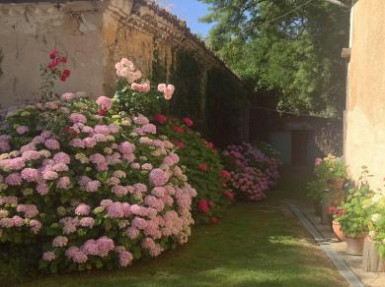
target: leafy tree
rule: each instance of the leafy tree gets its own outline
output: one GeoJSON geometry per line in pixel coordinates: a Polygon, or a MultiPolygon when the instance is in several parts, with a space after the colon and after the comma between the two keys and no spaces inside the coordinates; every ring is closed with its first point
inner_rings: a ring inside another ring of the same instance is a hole
{"type": "Polygon", "coordinates": [[[333,4],[326,0],[199,0],[210,5],[210,13],[201,21],[217,23],[209,33],[208,43],[237,73],[257,91],[268,94],[274,94],[276,97],[277,109],[286,111],[331,116],[337,115],[342,111],[344,103],[345,77],[345,62],[340,57],[341,48],[346,47],[348,42],[349,14],[348,10],[333,4]]]}

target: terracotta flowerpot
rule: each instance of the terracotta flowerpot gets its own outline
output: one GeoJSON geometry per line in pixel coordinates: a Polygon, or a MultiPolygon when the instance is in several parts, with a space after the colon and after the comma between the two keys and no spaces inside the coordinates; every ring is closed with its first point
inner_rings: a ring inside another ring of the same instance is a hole
{"type": "Polygon", "coordinates": [[[335,178],[337,179],[333,179],[329,181],[330,188],[334,191],[337,191],[342,190],[345,182],[345,179],[343,178],[335,178]]]}
{"type": "Polygon", "coordinates": [[[337,221],[333,220],[332,224],[332,228],[336,236],[340,241],[344,241],[346,237],[343,232],[342,232],[340,223],[337,221]]]}
{"type": "Polygon", "coordinates": [[[347,254],[357,256],[361,256],[363,253],[364,240],[367,235],[368,234],[364,234],[359,237],[354,238],[348,237],[347,237],[343,240],[345,241],[347,245],[346,252],[347,254]]]}

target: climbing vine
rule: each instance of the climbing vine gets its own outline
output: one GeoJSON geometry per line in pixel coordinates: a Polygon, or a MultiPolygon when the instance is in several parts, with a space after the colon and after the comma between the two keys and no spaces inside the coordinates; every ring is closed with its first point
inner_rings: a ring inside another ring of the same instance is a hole
{"type": "Polygon", "coordinates": [[[243,140],[240,137],[240,128],[246,124],[245,120],[245,116],[248,100],[247,93],[241,83],[237,80],[226,70],[217,68],[213,68],[208,73],[206,92],[207,96],[206,115],[209,137],[215,142],[224,145],[243,140]]]}
{"type": "Polygon", "coordinates": [[[194,118],[200,128],[202,125],[202,115],[201,111],[202,89],[201,85],[202,79],[202,74],[203,70],[202,67],[198,61],[196,55],[192,52],[178,50],[175,57],[176,60],[173,66],[171,76],[171,81],[177,88],[175,92],[175,100],[172,102],[171,111],[174,115],[181,117],[188,116],[194,118]]]}

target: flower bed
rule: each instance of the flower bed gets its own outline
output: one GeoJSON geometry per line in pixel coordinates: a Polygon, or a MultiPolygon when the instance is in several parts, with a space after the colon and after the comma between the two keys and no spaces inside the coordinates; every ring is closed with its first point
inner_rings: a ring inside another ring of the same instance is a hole
{"type": "Polygon", "coordinates": [[[0,137],[0,180],[1,184],[0,203],[0,223],[1,241],[5,243],[43,246],[40,268],[56,271],[120,266],[124,267],[144,256],[157,256],[163,251],[186,242],[190,234],[190,227],[193,222],[190,211],[192,199],[197,192],[187,183],[187,179],[178,165],[179,157],[173,152],[174,146],[166,137],[157,135],[156,127],[144,116],[133,117],[124,112],[117,110],[109,98],[101,97],[96,101],[68,93],[62,96],[62,101],[53,101],[29,106],[8,116],[0,137]]]}
{"type": "Polygon", "coordinates": [[[232,145],[226,148],[223,154],[226,160],[226,166],[231,172],[231,184],[239,198],[247,200],[257,201],[266,198],[265,191],[275,184],[279,177],[278,168],[278,161],[276,158],[267,156],[258,149],[249,143],[244,143],[237,145],[232,145]]]}
{"type": "Polygon", "coordinates": [[[227,207],[232,203],[234,196],[233,192],[227,186],[230,174],[222,167],[220,156],[217,149],[214,148],[213,144],[202,138],[200,134],[192,129],[194,124],[192,120],[186,117],[181,120],[174,118],[169,118],[161,114],[158,114],[153,117],[158,127],[159,133],[167,136],[178,148],[177,153],[180,157],[180,163],[184,168],[190,184],[197,190],[197,195],[194,199],[193,204],[193,216],[196,221],[201,222],[209,222],[216,223],[223,214],[227,207]]]}

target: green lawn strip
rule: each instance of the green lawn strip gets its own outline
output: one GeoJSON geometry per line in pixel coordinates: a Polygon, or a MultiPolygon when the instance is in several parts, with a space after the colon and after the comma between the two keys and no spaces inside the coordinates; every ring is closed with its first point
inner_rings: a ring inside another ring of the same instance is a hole
{"type": "Polygon", "coordinates": [[[39,286],[89,286],[98,287],[107,286],[112,287],[131,286],[144,287],[157,286],[161,287],[186,286],[208,287],[215,286],[289,286],[303,287],[332,286],[337,287],[347,285],[324,255],[314,244],[293,216],[283,211],[281,206],[272,202],[266,201],[258,203],[241,203],[231,208],[221,223],[215,226],[199,226],[194,228],[194,232],[188,244],[166,253],[158,258],[139,262],[130,268],[118,271],[95,271],[88,273],[54,276],[48,276],[44,279],[34,281],[20,285],[28,287],[39,286]]]}

